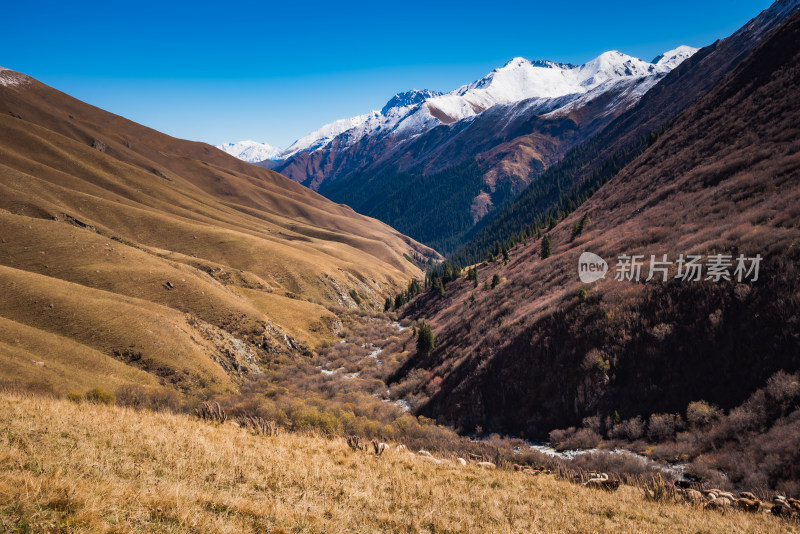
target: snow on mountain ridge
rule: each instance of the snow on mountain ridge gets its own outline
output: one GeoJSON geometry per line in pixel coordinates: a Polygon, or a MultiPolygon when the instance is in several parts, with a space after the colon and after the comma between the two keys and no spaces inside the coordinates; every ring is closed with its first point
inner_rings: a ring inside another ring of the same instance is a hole
{"type": "Polygon", "coordinates": [[[30,82],[30,78],[25,75],[11,69],[0,67],[0,85],[8,87],[26,85],[30,82]]]}
{"type": "Polygon", "coordinates": [[[424,90],[413,90],[396,94],[381,110],[329,123],[299,139],[277,157],[284,160],[302,152],[312,152],[326,146],[338,136],[348,133],[340,142],[348,146],[369,134],[406,137],[418,134],[440,124],[450,124],[474,116],[495,105],[512,103],[534,98],[553,99],[574,95],[575,100],[589,100],[599,92],[612,88],[615,84],[652,76],[652,83],[640,84],[638,89],[628,92],[632,97],[638,98],[643,90],[649,89],[656,81],[698,50],[687,46],[680,46],[661,55],[650,63],[615,50],[606,52],[582,65],[576,65],[543,60],[531,61],[518,56],[478,80],[445,94],[424,90]]]}
{"type": "Polygon", "coordinates": [[[414,89],[412,90],[396,94],[393,98],[389,100],[385,106],[381,109],[380,113],[386,115],[389,110],[393,108],[404,107],[421,103],[430,98],[441,95],[439,92],[427,90],[418,90],[414,89]]]}
{"type": "Polygon", "coordinates": [[[670,70],[676,67],[686,59],[696,53],[698,49],[684,45],[682,45],[674,49],[666,52],[653,60],[652,63],[669,68],[670,70]]]}
{"type": "Polygon", "coordinates": [[[282,151],[281,149],[270,145],[266,143],[260,143],[250,140],[233,143],[228,143],[215,147],[237,158],[252,163],[256,163],[267,160],[273,160],[278,158],[282,151]]]}

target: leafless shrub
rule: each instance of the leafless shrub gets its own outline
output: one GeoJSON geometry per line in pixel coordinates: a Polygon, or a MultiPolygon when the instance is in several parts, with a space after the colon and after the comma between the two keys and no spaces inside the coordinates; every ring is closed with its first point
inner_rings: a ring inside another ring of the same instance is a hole
{"type": "Polygon", "coordinates": [[[696,428],[706,428],[714,421],[718,419],[722,414],[721,410],[717,407],[708,403],[702,399],[698,401],[692,402],[687,406],[686,419],[690,426],[696,428]]]}
{"type": "Polygon", "coordinates": [[[359,436],[352,435],[346,437],[346,441],[348,445],[352,450],[357,451],[364,451],[368,450],[368,446],[366,442],[363,442],[359,436]]]}
{"type": "Polygon", "coordinates": [[[602,427],[602,422],[600,416],[593,416],[589,417],[585,417],[582,421],[582,427],[589,429],[598,434],[600,434],[602,427]]]}
{"type": "Polygon", "coordinates": [[[219,402],[203,402],[198,410],[199,417],[205,421],[209,421],[223,423],[227,420],[227,416],[224,410],[220,405],[219,402]]]}
{"type": "Polygon", "coordinates": [[[791,375],[783,371],[778,371],[769,379],[765,388],[765,392],[768,398],[776,408],[779,416],[783,416],[789,412],[791,408],[796,407],[800,397],[800,381],[797,375],[791,375]]]}
{"type": "Polygon", "coordinates": [[[632,441],[639,439],[644,435],[645,425],[640,416],[635,417],[627,420],[613,426],[609,432],[609,437],[616,439],[625,439],[632,441]]]}
{"type": "Polygon", "coordinates": [[[596,447],[601,442],[601,436],[591,429],[587,428],[576,429],[574,426],[563,430],[555,430],[549,433],[549,437],[550,441],[557,450],[580,449],[587,449],[596,447]]]}
{"type": "Polygon", "coordinates": [[[647,437],[652,442],[661,442],[675,438],[676,429],[680,426],[681,421],[680,416],[676,414],[652,414],[649,420],[647,431],[647,437]]]}
{"type": "Polygon", "coordinates": [[[249,416],[241,416],[236,419],[240,426],[244,428],[250,429],[253,433],[257,435],[274,436],[278,435],[278,425],[273,421],[257,416],[247,415],[249,416]]]}
{"type": "Polygon", "coordinates": [[[639,480],[637,484],[645,499],[656,502],[663,503],[670,503],[679,501],[674,483],[665,480],[660,473],[653,476],[648,476],[639,480]]]}
{"type": "Polygon", "coordinates": [[[147,388],[142,386],[129,384],[121,386],[115,391],[116,404],[137,409],[144,409],[154,411],[162,411],[177,412],[181,410],[181,402],[177,393],[171,390],[160,388],[147,388]]]}

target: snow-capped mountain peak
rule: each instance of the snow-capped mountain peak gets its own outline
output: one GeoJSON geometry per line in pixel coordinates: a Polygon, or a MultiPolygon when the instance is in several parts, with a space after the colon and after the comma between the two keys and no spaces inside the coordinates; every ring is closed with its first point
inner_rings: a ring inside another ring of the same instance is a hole
{"type": "Polygon", "coordinates": [[[319,149],[325,146],[332,140],[339,135],[355,128],[361,128],[371,121],[375,121],[381,114],[377,111],[372,111],[365,114],[349,118],[337,120],[327,124],[303,137],[297,140],[291,145],[281,154],[281,158],[285,159],[299,152],[312,151],[319,149]]]}
{"type": "Polygon", "coordinates": [[[237,158],[252,163],[256,163],[264,161],[277,159],[282,151],[278,148],[265,143],[260,143],[250,140],[233,143],[228,143],[215,147],[237,158]]]}
{"type": "Polygon", "coordinates": [[[653,59],[652,63],[659,65],[657,66],[665,67],[671,70],[676,67],[686,59],[698,51],[699,49],[684,45],[682,45],[674,49],[666,52],[653,59]]]}
{"type": "Polygon", "coordinates": [[[620,83],[630,84],[640,79],[649,77],[649,82],[638,86],[631,94],[631,98],[638,98],[664,75],[698,50],[688,46],[680,46],[659,56],[650,63],[615,50],[606,52],[582,65],[576,65],[543,60],[531,61],[522,57],[515,57],[475,82],[465,85],[445,94],[427,90],[413,90],[399,93],[392,97],[381,110],[331,122],[299,139],[280,154],[270,154],[270,158],[286,160],[302,152],[313,152],[328,146],[335,138],[338,147],[351,146],[366,135],[391,136],[399,138],[407,138],[442,124],[451,124],[476,115],[496,105],[506,105],[530,99],[559,99],[574,96],[573,100],[588,100],[620,83]]]}
{"type": "Polygon", "coordinates": [[[425,90],[418,90],[414,89],[412,90],[396,94],[393,98],[388,101],[385,106],[381,109],[380,113],[386,116],[391,108],[400,108],[415,105],[421,103],[430,98],[441,95],[441,93],[435,91],[425,90]]]}
{"type": "Polygon", "coordinates": [[[604,53],[576,69],[570,69],[567,73],[567,77],[571,78],[584,88],[588,90],[612,79],[646,76],[656,73],[656,66],[639,59],[614,50],[604,53]]]}

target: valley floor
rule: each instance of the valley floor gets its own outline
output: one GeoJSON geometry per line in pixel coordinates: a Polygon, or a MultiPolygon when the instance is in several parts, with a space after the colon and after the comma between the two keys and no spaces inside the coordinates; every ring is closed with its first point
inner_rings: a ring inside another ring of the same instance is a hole
{"type": "Polygon", "coordinates": [[[800,532],[799,526],[767,516],[733,512],[723,515],[679,504],[662,504],[645,501],[638,489],[624,485],[616,494],[588,489],[548,475],[533,476],[506,470],[483,471],[472,465],[432,464],[416,455],[392,449],[381,457],[351,450],[343,440],[289,432],[272,437],[256,436],[232,424],[214,425],[183,415],[156,413],[0,392],[0,531],[110,532],[540,532],[800,532]]]}

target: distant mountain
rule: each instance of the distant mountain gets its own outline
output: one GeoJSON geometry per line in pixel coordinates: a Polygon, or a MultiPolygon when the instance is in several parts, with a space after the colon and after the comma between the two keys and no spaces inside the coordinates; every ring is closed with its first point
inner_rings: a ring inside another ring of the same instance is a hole
{"type": "Polygon", "coordinates": [[[568,149],[592,135],[630,107],[671,70],[697,51],[685,45],[665,53],[652,64],[616,51],[608,52],[581,66],[515,58],[479,80],[442,95],[431,91],[411,91],[394,96],[382,110],[331,123],[293,143],[282,155],[274,169],[340,203],[345,203],[357,210],[382,220],[440,250],[451,251],[461,244],[463,238],[488,212],[510,200],[543,170],[559,160],[568,149]],[[439,194],[457,200],[432,215],[422,213],[407,196],[410,185],[430,189],[434,180],[439,194]],[[457,172],[461,168],[479,176],[478,182],[457,172]],[[445,175],[450,182],[441,183],[445,175]]]}
{"type": "Polygon", "coordinates": [[[347,134],[346,147],[369,135],[413,136],[442,124],[450,124],[475,115],[497,104],[509,104],[533,98],[553,99],[570,95],[582,95],[608,82],[615,82],[627,78],[647,77],[666,73],[698,50],[687,46],[681,46],[658,57],[654,63],[648,63],[616,51],[610,51],[581,66],[539,60],[533,62],[521,57],[515,58],[481,79],[445,94],[427,90],[414,90],[395,95],[381,110],[330,123],[300,139],[279,155],[280,159],[288,159],[302,152],[315,152],[325,147],[338,135],[347,134]]]}
{"type": "Polygon", "coordinates": [[[241,160],[252,163],[258,163],[269,160],[277,160],[282,151],[278,148],[266,143],[260,143],[250,140],[233,143],[226,143],[215,147],[241,160]]]}

